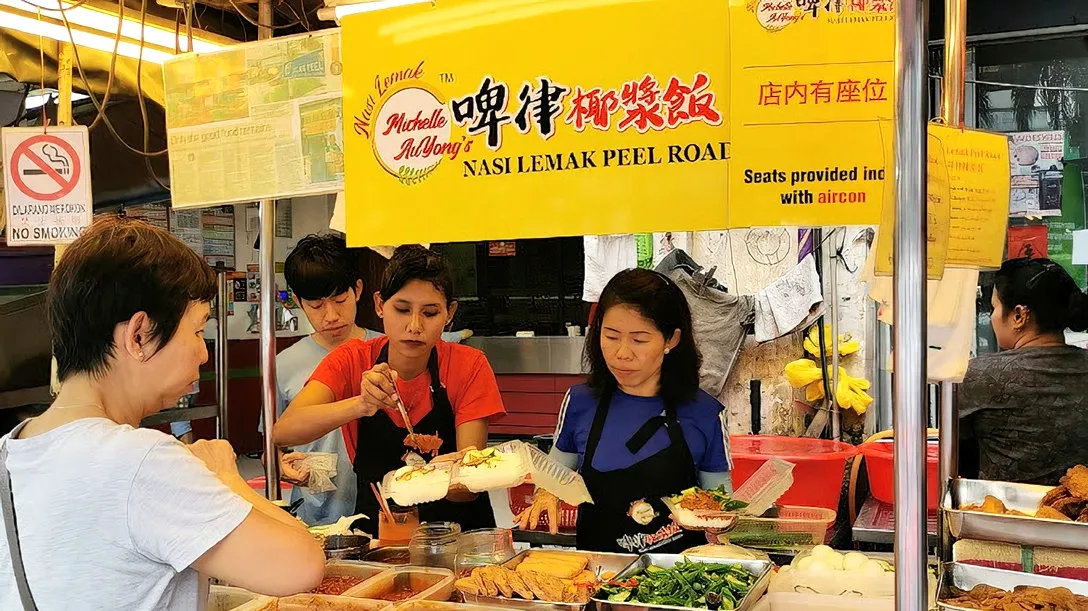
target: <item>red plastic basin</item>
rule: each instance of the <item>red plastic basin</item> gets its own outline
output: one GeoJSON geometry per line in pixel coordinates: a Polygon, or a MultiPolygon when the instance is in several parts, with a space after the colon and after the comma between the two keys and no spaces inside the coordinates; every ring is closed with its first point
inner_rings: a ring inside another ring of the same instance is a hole
{"type": "Polygon", "coordinates": [[[771,458],[778,458],[796,465],[793,471],[794,485],[778,500],[779,505],[818,507],[838,511],[846,460],[857,454],[857,448],[847,443],[816,439],[778,436],[731,436],[730,441],[730,450],[734,466],[732,474],[734,488],[738,488],[765,462],[771,458]]]}
{"type": "MultiPolygon", "coordinates": [[[[872,496],[883,503],[894,504],[894,459],[893,442],[889,440],[880,440],[862,444],[858,449],[864,457],[872,496]]],[[[927,444],[927,491],[926,500],[929,511],[934,511],[938,508],[939,446],[935,440],[927,444]]]]}

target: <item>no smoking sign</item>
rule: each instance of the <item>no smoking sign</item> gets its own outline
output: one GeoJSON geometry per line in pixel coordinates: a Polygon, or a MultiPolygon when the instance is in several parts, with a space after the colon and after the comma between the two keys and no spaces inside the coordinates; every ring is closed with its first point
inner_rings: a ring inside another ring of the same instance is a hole
{"type": "Polygon", "coordinates": [[[93,211],[89,162],[89,141],[86,126],[66,128],[50,128],[47,132],[39,128],[6,128],[0,131],[2,143],[4,184],[7,214],[7,240],[9,245],[46,245],[71,243],[91,223],[93,211]]]}

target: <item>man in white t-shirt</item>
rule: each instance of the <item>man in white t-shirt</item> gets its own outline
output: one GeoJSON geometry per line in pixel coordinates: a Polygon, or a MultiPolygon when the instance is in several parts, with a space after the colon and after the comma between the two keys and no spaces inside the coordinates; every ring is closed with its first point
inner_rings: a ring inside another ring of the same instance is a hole
{"type": "Polygon", "coordinates": [[[225,441],[201,442],[188,447],[157,431],[137,428],[142,419],[176,403],[191,388],[208,356],[203,335],[216,278],[201,257],[165,231],[135,220],[108,218],[98,220],[66,250],[50,280],[48,309],[61,389],[54,403],[40,416],[23,423],[1,440],[0,482],[10,477],[12,497],[0,497],[0,506],[15,514],[18,550],[0,540],[0,610],[36,608],[40,611],[66,610],[189,611],[198,608],[199,573],[260,593],[279,596],[311,590],[324,574],[324,551],[303,525],[250,489],[238,474],[234,453],[225,441]],[[23,580],[33,602],[22,600],[19,582],[23,580]],[[17,574],[15,558],[21,558],[26,576],[17,574]]]}

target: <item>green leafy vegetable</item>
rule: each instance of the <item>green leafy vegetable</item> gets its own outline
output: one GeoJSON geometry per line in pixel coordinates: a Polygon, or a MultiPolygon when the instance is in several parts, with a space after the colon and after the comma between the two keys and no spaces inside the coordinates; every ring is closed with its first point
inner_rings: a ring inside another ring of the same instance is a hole
{"type": "Polygon", "coordinates": [[[719,609],[734,610],[755,583],[755,577],[738,564],[715,564],[691,561],[684,559],[670,569],[654,566],[650,566],[630,580],[605,584],[601,590],[601,595],[610,601],[640,603],[658,606],[671,606],[707,609],[707,595],[713,593],[721,597],[719,609]]]}

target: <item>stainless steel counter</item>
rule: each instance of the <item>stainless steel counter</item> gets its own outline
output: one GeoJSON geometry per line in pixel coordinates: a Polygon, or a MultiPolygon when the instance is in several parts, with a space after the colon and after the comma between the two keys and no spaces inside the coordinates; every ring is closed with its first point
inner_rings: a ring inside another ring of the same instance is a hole
{"type": "Polygon", "coordinates": [[[528,338],[502,337],[472,337],[465,343],[484,352],[495,372],[499,374],[555,374],[578,375],[582,373],[582,353],[586,337],[549,336],[528,338]]]}

